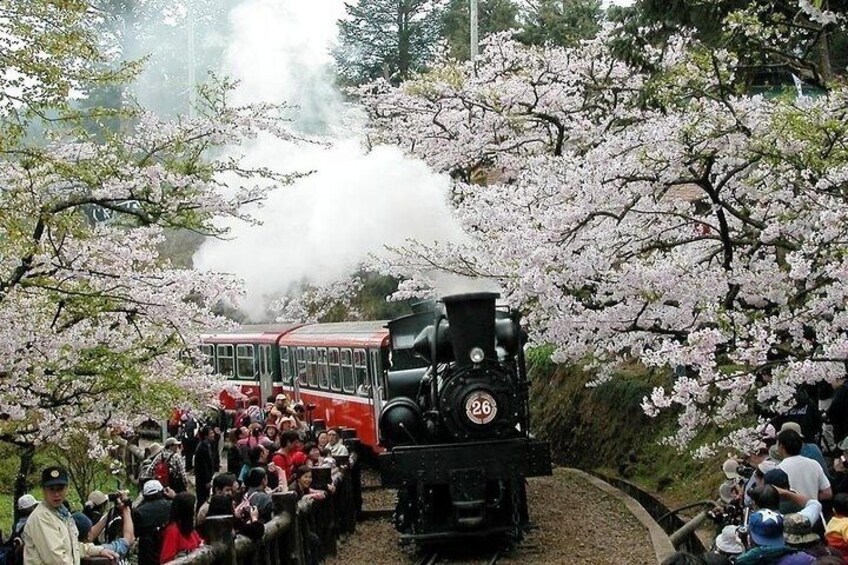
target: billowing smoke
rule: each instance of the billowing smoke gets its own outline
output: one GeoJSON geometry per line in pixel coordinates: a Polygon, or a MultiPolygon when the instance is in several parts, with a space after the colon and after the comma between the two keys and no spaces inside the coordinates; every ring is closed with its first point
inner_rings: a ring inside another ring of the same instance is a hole
{"type": "Polygon", "coordinates": [[[300,0],[246,0],[230,12],[232,31],[226,57],[228,74],[241,81],[237,94],[237,102],[286,102],[299,107],[293,116],[295,129],[308,136],[323,135],[323,144],[261,140],[247,149],[248,163],[272,168],[278,172],[315,171],[292,186],[277,189],[254,215],[263,225],[231,224],[231,238],[206,242],[195,256],[196,268],[232,272],[245,279],[248,295],[242,308],[255,319],[263,318],[267,299],[304,280],[319,284],[338,278],[366,259],[369,253],[380,253],[386,245],[397,245],[410,238],[424,241],[460,239],[462,230],[450,219],[447,201],[450,179],[432,172],[423,162],[407,158],[396,148],[381,147],[366,153],[362,141],[363,119],[354,106],[347,104],[333,84],[330,53],[337,21],[344,13],[342,0],[307,2],[300,0]]]}

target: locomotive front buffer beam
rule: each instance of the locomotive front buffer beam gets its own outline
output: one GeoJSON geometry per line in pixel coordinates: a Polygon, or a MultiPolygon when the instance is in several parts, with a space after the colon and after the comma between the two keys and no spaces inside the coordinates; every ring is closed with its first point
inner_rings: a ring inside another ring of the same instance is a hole
{"type": "Polygon", "coordinates": [[[471,468],[480,479],[488,481],[511,480],[525,477],[551,475],[552,471],[549,443],[536,440],[520,438],[519,439],[447,444],[408,446],[397,447],[380,455],[381,479],[384,487],[397,488],[408,482],[424,483],[430,485],[450,485],[457,476],[451,472],[471,468]],[[482,476],[477,470],[483,469],[482,476]]]}

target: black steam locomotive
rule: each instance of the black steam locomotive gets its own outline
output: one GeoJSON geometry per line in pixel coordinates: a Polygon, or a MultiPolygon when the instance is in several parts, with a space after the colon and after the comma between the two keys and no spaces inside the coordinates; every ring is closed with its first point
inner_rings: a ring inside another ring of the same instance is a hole
{"type": "Polygon", "coordinates": [[[529,437],[528,385],[523,352],[524,337],[517,312],[496,307],[496,293],[478,293],[451,296],[417,309],[413,314],[390,322],[392,368],[387,377],[387,402],[379,416],[380,442],[388,450],[379,457],[383,485],[399,489],[394,521],[402,538],[422,542],[507,533],[519,537],[528,519],[524,478],[551,474],[549,445],[529,437]],[[421,368],[421,357],[429,364],[421,368]]]}

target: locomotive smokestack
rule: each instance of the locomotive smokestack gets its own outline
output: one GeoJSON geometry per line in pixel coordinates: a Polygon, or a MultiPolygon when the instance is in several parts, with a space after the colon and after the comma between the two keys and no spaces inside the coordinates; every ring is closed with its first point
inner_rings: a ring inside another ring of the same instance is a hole
{"type": "Polygon", "coordinates": [[[495,302],[500,294],[487,292],[455,295],[443,298],[450,330],[450,337],[455,361],[457,366],[463,366],[478,363],[484,360],[496,360],[495,345],[496,341],[495,326],[495,302]]]}

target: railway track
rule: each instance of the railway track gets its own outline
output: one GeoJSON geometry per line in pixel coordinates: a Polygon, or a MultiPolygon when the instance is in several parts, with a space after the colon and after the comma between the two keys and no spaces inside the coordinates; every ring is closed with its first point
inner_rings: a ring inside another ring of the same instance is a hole
{"type": "MultiPolygon", "coordinates": [[[[431,551],[424,554],[421,558],[416,561],[416,565],[431,565],[448,564],[453,561],[449,555],[440,553],[437,551],[431,551]]],[[[496,565],[502,554],[502,550],[497,550],[485,563],[488,565],[496,565]]],[[[467,562],[469,556],[465,556],[460,560],[463,562],[467,562]]]]}

